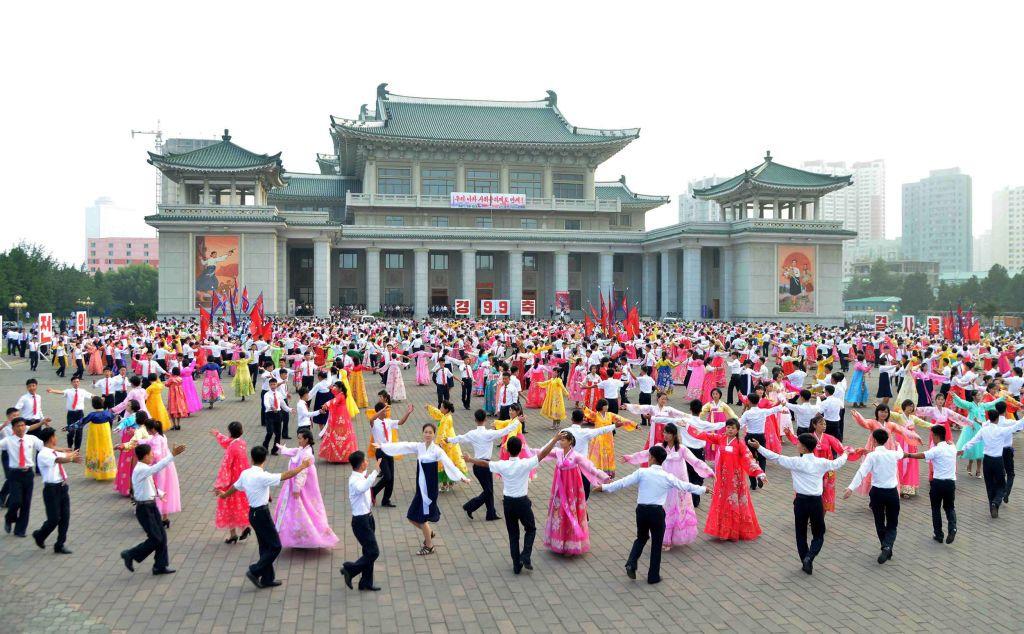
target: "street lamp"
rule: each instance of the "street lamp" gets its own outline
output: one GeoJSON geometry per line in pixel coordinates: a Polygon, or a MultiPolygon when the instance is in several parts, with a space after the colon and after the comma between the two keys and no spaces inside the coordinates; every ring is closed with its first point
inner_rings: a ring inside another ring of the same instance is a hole
{"type": "Polygon", "coordinates": [[[93,306],[96,303],[90,299],[92,298],[88,296],[84,299],[80,299],[76,300],[76,304],[83,307],[87,309],[93,306]]]}
{"type": "Polygon", "coordinates": [[[23,299],[21,295],[14,295],[14,301],[9,303],[9,308],[16,310],[17,320],[20,324],[20,311],[26,308],[28,304],[23,299]]]}

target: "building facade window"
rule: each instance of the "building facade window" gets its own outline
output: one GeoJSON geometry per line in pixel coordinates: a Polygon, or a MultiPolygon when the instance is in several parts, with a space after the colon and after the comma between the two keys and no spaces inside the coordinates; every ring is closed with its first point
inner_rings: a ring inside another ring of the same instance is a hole
{"type": "Polygon", "coordinates": [[[301,256],[299,265],[301,269],[313,269],[313,260],[312,256],[301,256]]]}
{"type": "Polygon", "coordinates": [[[412,185],[411,168],[393,167],[382,167],[378,168],[377,181],[377,191],[381,194],[408,195],[412,194],[412,185]]]}
{"type": "Polygon", "coordinates": [[[358,303],[358,293],[356,288],[344,287],[339,288],[339,304],[344,305],[353,305],[358,303]]]}
{"type": "Polygon", "coordinates": [[[429,265],[431,270],[448,270],[448,254],[438,253],[430,253],[430,261],[429,265]]]}
{"type": "Polygon", "coordinates": [[[421,193],[424,195],[435,195],[448,196],[455,188],[456,181],[455,174],[455,170],[451,168],[431,167],[425,167],[421,169],[421,193]]]}
{"type": "Polygon", "coordinates": [[[619,221],[620,226],[630,227],[632,223],[632,218],[630,214],[624,214],[620,214],[619,221]]]}
{"type": "Polygon", "coordinates": [[[297,299],[298,303],[303,304],[311,304],[313,301],[313,292],[312,287],[298,287],[297,299]]]}
{"type": "Polygon", "coordinates": [[[613,257],[613,273],[624,273],[624,258],[622,255],[616,254],[613,257]]]}
{"type": "Polygon", "coordinates": [[[358,259],[356,253],[344,252],[339,254],[339,268],[344,269],[353,269],[357,268],[357,263],[358,259]]]}
{"type": "Polygon", "coordinates": [[[430,226],[435,227],[446,228],[450,226],[450,220],[448,216],[433,216],[431,219],[430,226]]]}
{"type": "Polygon", "coordinates": [[[466,191],[478,193],[496,193],[499,189],[499,174],[498,170],[486,169],[466,169],[466,191]]]}
{"type": "Polygon", "coordinates": [[[493,259],[493,255],[489,254],[476,254],[476,269],[481,270],[492,270],[494,261],[493,259]]]}
{"type": "Polygon", "coordinates": [[[538,223],[537,219],[533,218],[520,218],[521,229],[538,229],[538,223]]]}
{"type": "Polygon", "coordinates": [[[386,226],[395,227],[400,227],[404,226],[405,222],[404,216],[398,216],[388,215],[385,219],[386,226]]]}
{"type": "Polygon", "coordinates": [[[385,269],[404,269],[404,254],[400,253],[385,253],[385,269]]]}
{"type": "Polygon", "coordinates": [[[561,173],[557,172],[553,174],[553,194],[555,198],[580,199],[584,199],[584,177],[582,174],[570,173],[561,173]]]}
{"type": "Polygon", "coordinates": [[[186,184],[185,189],[185,200],[186,204],[196,205],[203,204],[203,200],[202,199],[204,188],[202,184],[186,184]]]}
{"type": "Polygon", "coordinates": [[[537,271],[537,256],[534,254],[523,254],[523,270],[532,271],[537,271]]]}
{"type": "Polygon", "coordinates": [[[475,228],[489,229],[493,228],[493,219],[488,216],[483,217],[476,217],[475,222],[475,228]]]}
{"type": "Polygon", "coordinates": [[[543,196],[543,176],[542,172],[512,170],[510,173],[510,193],[517,194],[522,194],[530,198],[539,198],[543,196]]]}
{"type": "Polygon", "coordinates": [[[404,305],[404,289],[400,288],[385,288],[384,301],[386,305],[404,305]]]}
{"type": "Polygon", "coordinates": [[[568,256],[568,270],[571,272],[581,272],[582,266],[582,259],[580,254],[574,253],[570,253],[568,256]]]}
{"type": "Polygon", "coordinates": [[[569,296],[570,310],[580,310],[582,307],[582,294],[580,290],[569,290],[569,296]]]}
{"type": "Polygon", "coordinates": [[[564,225],[566,230],[570,230],[577,231],[582,229],[582,224],[581,220],[575,219],[568,219],[564,221],[564,225]]]}

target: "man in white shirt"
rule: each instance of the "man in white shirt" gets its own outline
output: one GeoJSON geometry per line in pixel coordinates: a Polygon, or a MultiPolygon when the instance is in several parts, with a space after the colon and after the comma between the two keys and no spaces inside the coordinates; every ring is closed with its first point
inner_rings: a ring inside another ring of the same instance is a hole
{"type": "Polygon", "coordinates": [[[381,475],[380,480],[371,488],[371,500],[375,500],[383,489],[382,507],[395,507],[391,500],[394,484],[394,458],[383,452],[380,448],[383,444],[392,442],[392,430],[406,423],[414,409],[413,405],[408,405],[405,415],[400,419],[389,419],[385,417],[387,408],[383,402],[377,402],[374,407],[376,414],[371,421],[371,434],[377,462],[377,467],[381,475]]]}
{"type": "Polygon", "coordinates": [[[595,485],[594,490],[612,492],[627,486],[638,485],[638,495],[636,511],[637,535],[625,566],[628,577],[635,580],[638,561],[648,540],[652,542],[650,565],[647,578],[649,584],[660,583],[660,563],[665,527],[665,512],[664,507],[670,488],[689,493],[704,494],[707,490],[705,486],[694,485],[679,479],[665,471],[662,466],[667,456],[665,448],[659,445],[654,445],[648,450],[652,466],[638,469],[626,477],[609,483],[595,485]]]}
{"type": "Polygon", "coordinates": [[[40,528],[32,534],[34,541],[40,549],[45,549],[45,540],[56,528],[58,537],[54,547],[55,554],[71,554],[71,551],[65,548],[70,518],[70,500],[67,482],[67,477],[63,464],[82,461],[78,451],[62,452],[56,448],[56,431],[50,427],[41,432],[41,440],[44,446],[39,452],[37,457],[43,482],[43,500],[47,518],[40,528]]]}
{"type": "Polygon", "coordinates": [[[877,560],[880,565],[892,558],[892,551],[896,537],[900,510],[900,498],[898,492],[897,464],[904,456],[903,449],[898,447],[895,451],[889,450],[884,446],[890,437],[885,429],[877,429],[872,432],[872,437],[877,444],[876,448],[865,457],[843,497],[848,499],[866,477],[870,475],[872,484],[869,494],[869,506],[873,515],[877,534],[881,547],[881,552],[877,560]]]}
{"type": "Polygon", "coordinates": [[[437,394],[437,407],[441,408],[441,404],[450,400],[450,390],[453,383],[453,375],[450,369],[439,362],[433,366],[431,371],[437,394]]]}
{"type": "Polygon", "coordinates": [[[1004,426],[999,424],[1000,414],[997,410],[989,410],[986,415],[988,420],[975,435],[958,453],[959,456],[980,442],[983,446],[983,472],[990,508],[991,518],[998,518],[1000,504],[1006,500],[1006,475],[1003,456],[1006,445],[1012,442],[1012,434],[1024,428],[1024,419],[1004,426]]]}
{"type": "Polygon", "coordinates": [[[519,390],[511,381],[511,374],[505,371],[502,375],[501,382],[497,388],[497,403],[499,411],[498,416],[498,420],[510,420],[509,408],[512,403],[518,402],[519,390]]]}
{"type": "Polygon", "coordinates": [[[524,459],[519,458],[522,448],[522,442],[516,435],[508,439],[506,446],[510,456],[509,460],[493,461],[466,456],[466,461],[472,463],[475,469],[479,467],[503,476],[503,507],[509,539],[514,574],[519,574],[523,568],[532,570],[532,550],[536,532],[535,520],[531,502],[528,496],[528,484],[531,471],[549,454],[559,436],[557,433],[537,455],[524,459]],[[520,523],[523,528],[523,542],[520,548],[520,523]]]}
{"type": "MultiPolygon", "coordinates": [[[[589,443],[599,435],[611,433],[616,429],[625,424],[622,420],[616,419],[613,425],[608,425],[600,427],[589,426],[583,427],[585,418],[581,409],[574,409],[571,415],[572,424],[563,431],[570,433],[576,441],[574,451],[583,456],[589,456],[589,443]]],[[[582,477],[585,499],[590,499],[591,487],[588,477],[582,477]]]]}
{"type": "Polygon", "coordinates": [[[82,427],[77,424],[84,416],[85,403],[91,401],[93,394],[80,388],[80,378],[73,376],[71,380],[71,388],[63,390],[48,388],[46,393],[53,394],[60,394],[65,397],[66,413],[67,447],[77,450],[81,447],[82,437],[82,427]]]}
{"type": "Polygon", "coordinates": [[[931,506],[934,533],[933,538],[936,542],[943,543],[943,527],[940,512],[940,506],[945,512],[948,524],[948,531],[945,537],[945,543],[950,544],[954,541],[957,531],[957,522],[955,508],[955,489],[957,450],[953,442],[947,442],[945,426],[935,424],[931,429],[933,446],[925,452],[910,452],[905,454],[906,458],[924,459],[930,462],[932,474],[930,482],[929,498],[931,506]]]}
{"type": "Polygon", "coordinates": [[[748,440],[747,444],[753,452],[761,454],[770,461],[790,470],[795,494],[794,509],[797,549],[803,571],[808,574],[813,574],[813,562],[823,546],[826,529],[824,508],[822,499],[823,487],[823,476],[830,471],[836,471],[846,463],[848,458],[847,452],[834,460],[816,457],[813,453],[817,445],[817,438],[811,433],[803,433],[797,437],[799,457],[782,456],[763,447],[755,439],[748,440]],[[808,524],[811,530],[811,540],[809,546],[807,540],[808,524]]]}
{"type": "Polygon", "coordinates": [[[159,461],[155,461],[150,445],[140,444],[135,447],[134,452],[138,461],[131,475],[132,490],[135,501],[135,512],[137,520],[147,535],[146,540],[132,548],[121,552],[120,556],[129,571],[134,572],[134,563],[140,563],[151,554],[155,552],[153,575],[173,574],[175,570],[169,568],[169,557],[167,547],[167,537],[160,513],[156,505],[156,498],[159,493],[155,485],[153,476],[171,464],[175,457],[185,451],[185,445],[175,445],[169,454],[159,461]]]}
{"type": "Polygon", "coordinates": [[[795,421],[797,434],[805,433],[810,431],[810,421],[815,415],[819,413],[819,408],[817,405],[810,403],[811,393],[809,389],[801,389],[797,403],[789,403],[788,407],[792,414],[795,421]]]}
{"type": "Polygon", "coordinates": [[[257,538],[260,557],[246,572],[246,578],[258,588],[274,587],[282,584],[275,579],[273,564],[282,549],[278,533],[269,509],[270,487],[275,486],[295,476],[310,466],[311,460],[307,458],[297,467],[279,474],[266,472],[263,467],[267,457],[267,449],[262,446],[255,446],[250,451],[252,466],[241,473],[237,481],[225,491],[217,493],[223,499],[238,491],[244,491],[250,507],[249,522],[257,538]]]}
{"type": "Polygon", "coordinates": [[[824,392],[827,397],[823,400],[819,397],[817,405],[820,412],[825,420],[826,427],[825,432],[834,436],[842,442],[842,419],[843,403],[836,393],[836,389],[834,385],[824,385],[824,392]]]}
{"type": "Polygon", "coordinates": [[[379,556],[379,550],[375,536],[375,523],[372,513],[371,489],[378,474],[378,469],[367,475],[367,464],[365,454],[361,451],[354,451],[348,459],[353,471],[349,476],[348,487],[349,500],[352,516],[352,530],[362,549],[362,556],[354,562],[345,561],[340,571],[349,589],[353,589],[352,582],[353,577],[360,577],[359,591],[378,591],[382,588],[373,585],[373,573],[374,563],[379,556]]]}
{"type": "Polygon", "coordinates": [[[269,446],[272,438],[275,445],[270,454],[277,455],[278,451],[277,446],[280,442],[282,435],[282,427],[283,413],[292,411],[290,407],[279,389],[277,379],[272,377],[268,381],[268,389],[263,396],[264,420],[266,431],[263,446],[266,450],[269,446]]]}
{"type": "Polygon", "coordinates": [[[597,385],[603,392],[603,397],[608,403],[608,412],[615,414],[619,414],[619,404],[620,390],[626,384],[615,375],[600,381],[597,385]]]}
{"type": "MultiPolygon", "coordinates": [[[[519,432],[520,422],[511,422],[503,429],[489,429],[485,428],[486,414],[483,410],[476,410],[474,416],[478,427],[466,433],[449,438],[448,443],[452,444],[469,443],[473,449],[473,460],[466,460],[473,464],[473,473],[483,489],[479,495],[469,500],[462,506],[469,518],[473,519],[472,513],[482,506],[486,508],[485,521],[491,521],[501,519],[496,512],[494,503],[492,471],[489,466],[495,442],[504,438],[510,434],[514,436],[519,432]]],[[[515,402],[510,409],[510,414],[516,414],[516,421],[522,421],[522,413],[519,405],[515,402]]]]}
{"type": "Polygon", "coordinates": [[[9,489],[4,528],[5,532],[11,533],[13,528],[15,536],[25,537],[29,519],[37,454],[43,447],[42,441],[36,436],[27,434],[27,422],[21,418],[15,418],[10,422],[13,434],[0,441],[0,449],[6,452],[8,464],[8,475],[9,489]]]}
{"type": "Polygon", "coordinates": [[[34,436],[39,436],[38,428],[42,426],[40,423],[48,423],[51,419],[45,417],[42,410],[42,397],[37,393],[38,387],[38,381],[34,378],[26,380],[26,393],[21,396],[14,406],[19,410],[19,416],[24,419],[29,427],[29,433],[34,436]]]}

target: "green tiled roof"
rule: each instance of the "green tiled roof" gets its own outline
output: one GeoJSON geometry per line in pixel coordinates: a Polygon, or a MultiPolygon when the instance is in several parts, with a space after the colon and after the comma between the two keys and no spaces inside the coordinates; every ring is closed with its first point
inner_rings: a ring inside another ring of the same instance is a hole
{"type": "Polygon", "coordinates": [[[714,186],[693,190],[693,197],[709,199],[727,194],[739,188],[745,184],[773,189],[816,190],[826,190],[830,191],[844,187],[850,184],[852,176],[834,176],[807,171],[782,165],[774,162],[769,152],[760,165],[714,186]]]}
{"type": "Polygon", "coordinates": [[[562,144],[627,143],[638,136],[640,129],[583,129],[569,124],[557,107],[557,96],[550,90],[546,99],[526,102],[477,101],[407,97],[388,93],[383,83],[378,89],[378,98],[375,112],[362,111],[358,119],[331,118],[335,129],[364,135],[402,139],[523,144],[562,144]]]}
{"type": "Polygon", "coordinates": [[[669,196],[646,195],[633,192],[626,184],[624,175],[617,181],[595,183],[596,198],[601,199],[618,199],[624,208],[641,208],[650,209],[669,202],[669,196]]]}
{"type": "Polygon", "coordinates": [[[185,153],[162,155],[150,152],[150,163],[160,168],[196,171],[206,170],[223,171],[247,171],[265,167],[283,169],[279,153],[273,155],[257,154],[232,143],[226,129],[221,142],[185,153]]]}
{"type": "Polygon", "coordinates": [[[286,173],[283,177],[286,187],[274,187],[269,194],[269,199],[294,199],[298,198],[311,199],[328,199],[340,201],[343,205],[347,191],[360,192],[362,184],[359,179],[340,176],[290,173],[286,173]]]}

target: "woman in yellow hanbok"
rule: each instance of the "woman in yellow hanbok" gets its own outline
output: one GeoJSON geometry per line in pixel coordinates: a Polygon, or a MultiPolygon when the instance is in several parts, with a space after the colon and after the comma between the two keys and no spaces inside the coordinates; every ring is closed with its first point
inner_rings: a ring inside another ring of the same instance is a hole
{"type": "Polygon", "coordinates": [[[102,396],[93,396],[91,402],[94,411],[86,415],[77,425],[87,425],[85,436],[85,476],[99,481],[114,480],[117,474],[117,465],[114,454],[110,425],[114,418],[113,414],[105,408],[102,396]]]}
{"type": "MultiPolygon", "coordinates": [[[[616,464],[613,434],[602,434],[591,441],[588,457],[595,467],[613,477],[616,469],[616,464]]],[[[618,421],[623,422],[622,429],[629,431],[636,430],[636,422],[607,411],[608,404],[605,398],[598,399],[596,411],[584,407],[584,417],[586,421],[590,422],[597,428],[613,425],[618,421]]]]}
{"type": "MultiPolygon", "coordinates": [[[[452,418],[452,411],[446,407],[452,405],[447,402],[442,404],[441,409],[428,405],[427,409],[430,416],[438,423],[436,437],[437,444],[447,455],[459,470],[464,474],[469,474],[463,457],[460,443],[448,443],[449,438],[456,435],[452,418]]],[[[454,481],[443,471],[443,466],[439,464],[438,481],[443,491],[451,490],[454,486],[454,481]]]]}
{"type": "Polygon", "coordinates": [[[146,408],[149,413],[151,419],[159,421],[163,430],[169,430],[171,426],[170,417],[162,398],[163,382],[158,379],[151,382],[146,389],[146,408]]]}
{"type": "Polygon", "coordinates": [[[348,371],[348,376],[351,389],[351,393],[356,403],[359,408],[367,408],[368,402],[363,374],[364,371],[370,369],[358,364],[348,371]]]}
{"type": "Polygon", "coordinates": [[[249,359],[244,351],[239,352],[239,359],[225,361],[226,365],[235,367],[235,373],[231,384],[236,397],[240,397],[243,402],[246,396],[253,395],[255,391],[249,368],[249,359]]]}
{"type": "Polygon", "coordinates": [[[539,387],[546,389],[545,397],[540,410],[542,416],[552,421],[552,429],[556,429],[561,421],[566,419],[566,413],[564,399],[569,394],[560,377],[556,376],[552,378],[538,383],[539,387]]]}
{"type": "Polygon", "coordinates": [[[343,384],[346,390],[346,404],[350,418],[355,418],[360,412],[360,408],[357,404],[352,392],[352,386],[349,380],[350,375],[348,371],[342,369],[339,374],[339,379],[343,384]]]}

